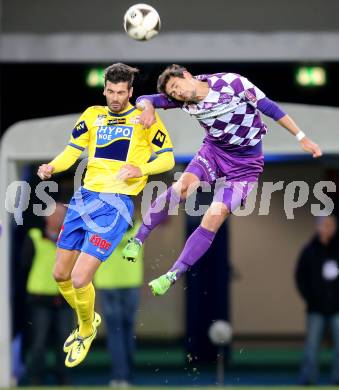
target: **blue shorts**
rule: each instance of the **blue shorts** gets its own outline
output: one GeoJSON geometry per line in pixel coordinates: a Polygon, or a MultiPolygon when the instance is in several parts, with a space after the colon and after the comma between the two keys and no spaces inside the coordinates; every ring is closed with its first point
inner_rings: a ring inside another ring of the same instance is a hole
{"type": "Polygon", "coordinates": [[[129,225],[132,224],[132,217],[134,209],[133,201],[128,195],[120,194],[94,192],[81,187],[75,193],[70,202],[58,240],[57,245],[60,248],[70,250],[77,250],[84,252],[104,261],[109,257],[121,240],[129,225]]]}

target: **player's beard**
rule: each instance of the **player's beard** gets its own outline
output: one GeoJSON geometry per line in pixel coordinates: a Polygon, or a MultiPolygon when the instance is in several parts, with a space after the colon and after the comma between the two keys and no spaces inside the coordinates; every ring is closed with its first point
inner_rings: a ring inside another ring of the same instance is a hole
{"type": "Polygon", "coordinates": [[[114,113],[118,113],[125,110],[127,108],[129,100],[127,98],[126,100],[122,102],[114,101],[107,103],[108,106],[111,112],[112,111],[114,113]]]}
{"type": "Polygon", "coordinates": [[[191,101],[195,103],[198,101],[196,92],[194,90],[191,95],[191,101]]]}
{"type": "Polygon", "coordinates": [[[180,96],[181,97],[175,100],[181,101],[189,103],[197,103],[198,99],[195,91],[191,91],[193,92],[186,92],[180,96]]]}
{"type": "Polygon", "coordinates": [[[196,103],[200,100],[197,97],[196,91],[192,91],[190,95],[187,99],[184,99],[189,103],[196,103]]]}

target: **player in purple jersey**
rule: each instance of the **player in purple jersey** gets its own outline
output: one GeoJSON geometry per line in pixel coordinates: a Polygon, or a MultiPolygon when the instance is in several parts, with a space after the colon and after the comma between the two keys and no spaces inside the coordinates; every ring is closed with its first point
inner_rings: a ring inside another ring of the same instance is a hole
{"type": "Polygon", "coordinates": [[[244,77],[233,73],[222,73],[192,76],[184,67],[172,64],[158,77],[158,90],[160,94],[138,97],[137,106],[143,110],[140,120],[148,128],[154,121],[154,108],[180,108],[197,119],[206,132],[202,145],[178,181],[156,199],[145,216],[144,221],[135,237],[124,249],[124,256],[132,261],[136,258],[142,245],[152,230],[163,221],[171,210],[184,200],[204,181],[210,183],[217,182],[212,203],[203,217],[200,225],[187,240],[185,246],[178,259],[167,273],[149,283],[155,295],[163,295],[174,282],[208,250],[219,228],[231,212],[244,202],[263,169],[262,139],[268,130],[261,118],[260,112],[272,118],[297,138],[302,149],[317,158],[322,154],[319,146],[306,137],[293,120],[274,102],[265,96],[263,92],[244,77]],[[161,211],[159,206],[165,204],[161,211]]]}

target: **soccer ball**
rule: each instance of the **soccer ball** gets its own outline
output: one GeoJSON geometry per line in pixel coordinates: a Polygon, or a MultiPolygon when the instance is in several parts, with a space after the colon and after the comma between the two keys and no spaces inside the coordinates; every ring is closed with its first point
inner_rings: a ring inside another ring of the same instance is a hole
{"type": "Polygon", "coordinates": [[[159,15],[157,11],[152,7],[146,4],[135,4],[129,8],[126,12],[124,16],[124,28],[127,34],[132,38],[136,40],[143,41],[149,40],[157,35],[161,27],[161,23],[159,15]]]}

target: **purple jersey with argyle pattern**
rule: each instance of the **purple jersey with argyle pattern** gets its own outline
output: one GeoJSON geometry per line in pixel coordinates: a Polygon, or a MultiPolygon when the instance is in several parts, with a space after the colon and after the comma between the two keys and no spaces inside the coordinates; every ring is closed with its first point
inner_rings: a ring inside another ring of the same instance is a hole
{"type": "MultiPolygon", "coordinates": [[[[238,151],[244,152],[251,149],[259,149],[261,145],[260,141],[267,132],[267,128],[261,118],[260,113],[261,112],[277,121],[282,118],[286,114],[277,104],[266,97],[264,93],[246,78],[240,75],[233,73],[218,73],[214,74],[207,74],[194,76],[197,80],[208,83],[209,91],[206,97],[202,100],[198,102],[184,102],[171,99],[164,94],[138,96],[137,103],[145,99],[150,100],[154,107],[167,109],[174,108],[180,108],[197,119],[206,132],[204,143],[212,144],[227,152],[238,151]]],[[[253,150],[249,153],[257,153],[253,150]]]]}
{"type": "Polygon", "coordinates": [[[193,174],[203,181],[210,183],[216,182],[220,178],[225,178],[230,187],[218,189],[216,196],[217,201],[221,201],[232,211],[244,202],[263,169],[262,138],[267,132],[267,128],[260,116],[261,112],[277,121],[287,114],[274,102],[267,98],[264,93],[246,78],[234,73],[217,73],[194,76],[197,80],[208,83],[209,89],[207,96],[198,102],[182,102],[169,97],[165,94],[146,95],[138,97],[137,104],[145,99],[150,101],[154,107],[167,109],[180,108],[197,119],[206,132],[202,146],[192,159],[184,172],[193,174]]]}
{"type": "Polygon", "coordinates": [[[186,102],[182,104],[182,109],[197,119],[206,131],[205,142],[215,144],[222,148],[229,145],[248,146],[254,146],[259,143],[267,131],[267,127],[262,120],[259,112],[257,106],[258,101],[265,98],[265,94],[247,79],[237,74],[231,73],[219,73],[210,75],[201,75],[195,76],[198,80],[207,82],[209,86],[209,93],[203,100],[196,104],[186,102]]]}

